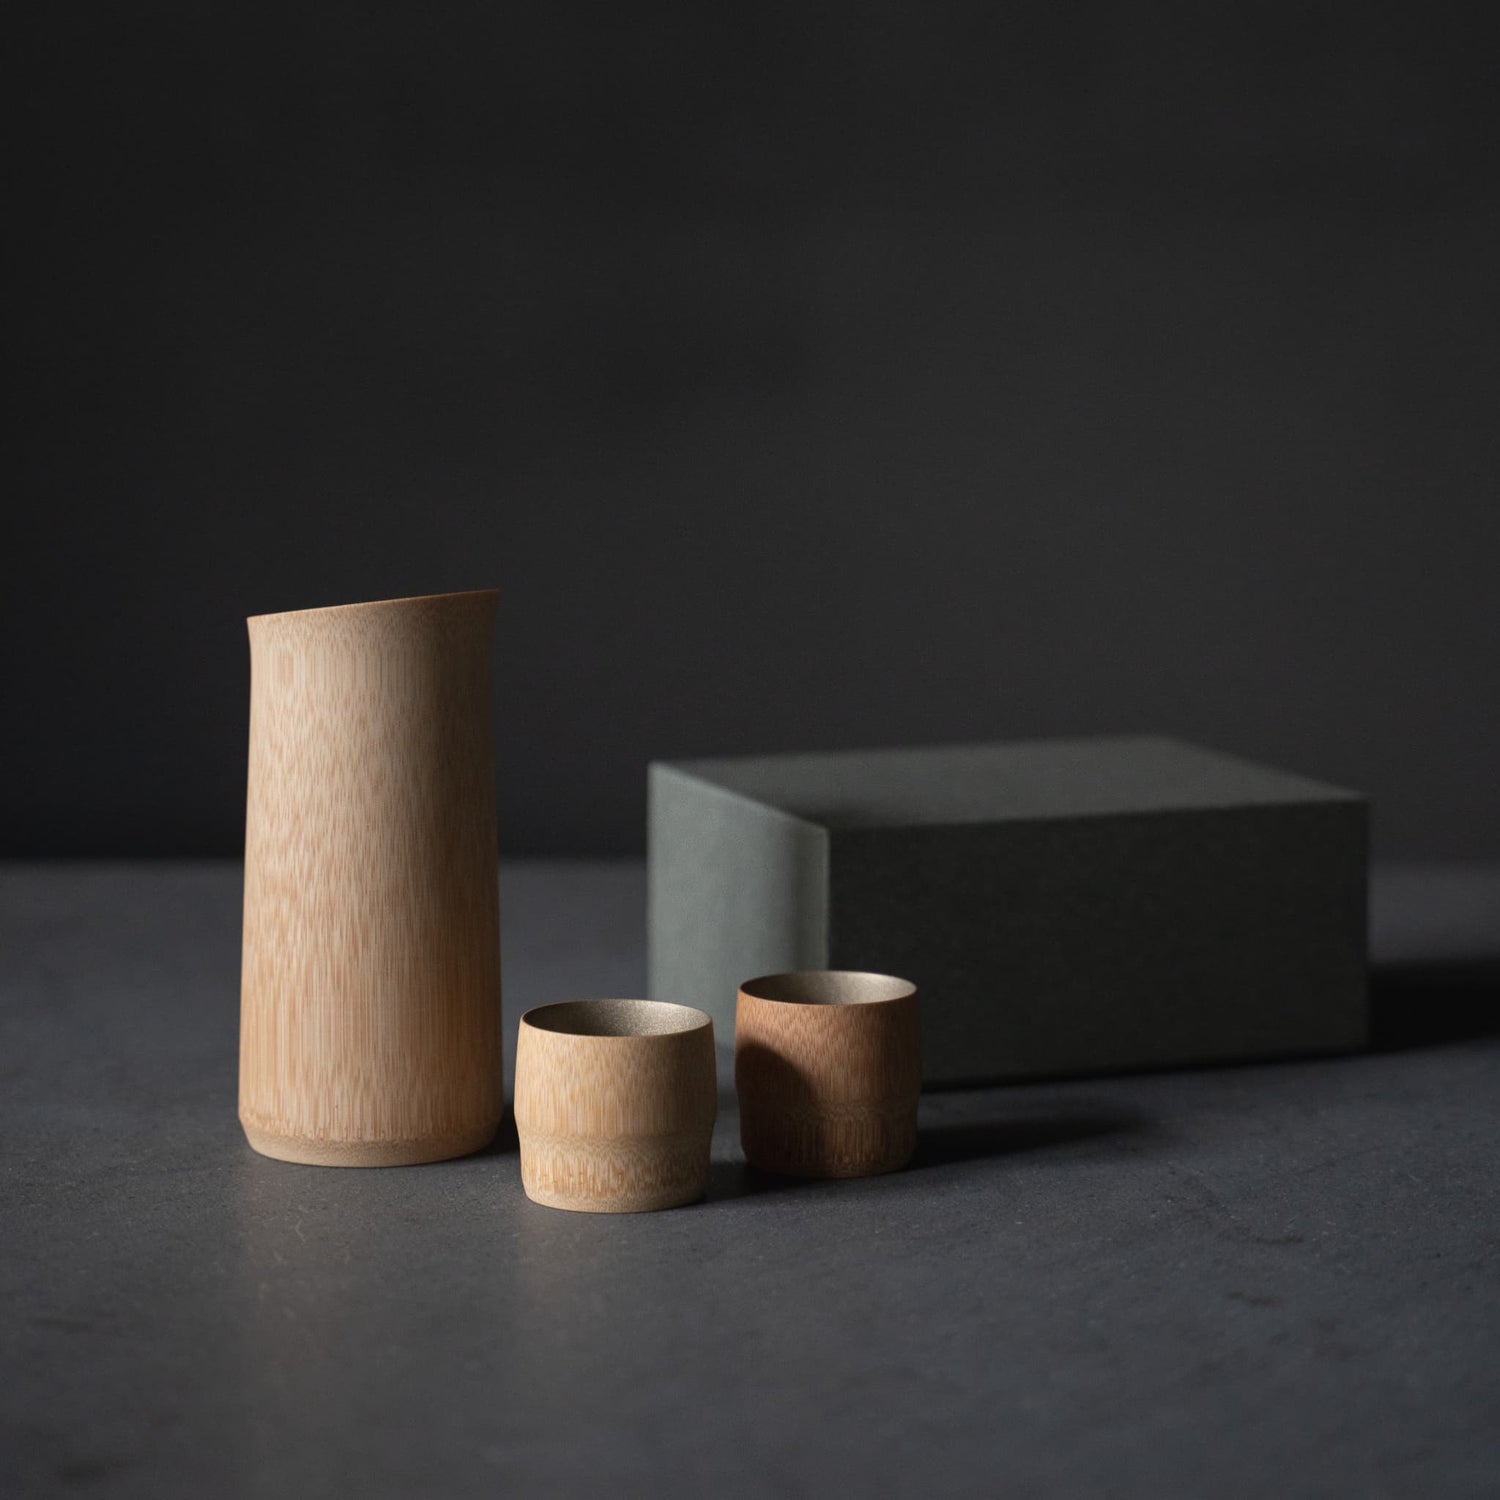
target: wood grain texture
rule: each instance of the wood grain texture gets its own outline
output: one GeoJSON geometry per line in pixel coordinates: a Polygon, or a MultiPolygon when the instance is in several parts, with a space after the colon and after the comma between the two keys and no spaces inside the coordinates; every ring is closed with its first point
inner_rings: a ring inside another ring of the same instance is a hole
{"type": "Polygon", "coordinates": [[[761,978],[742,985],[737,997],[735,1065],[742,1147],[748,1162],[765,1171],[805,1177],[855,1177],[894,1170],[906,1165],[914,1152],[921,1069],[919,998],[913,985],[891,976],[843,971],[805,971],[761,978]]]}
{"type": "Polygon", "coordinates": [[[498,909],[490,660],[496,595],[488,591],[362,604],[255,617],[248,620],[252,666],[243,939],[239,1113],[252,1147],[280,1159],[325,1165],[378,1166],[437,1160],[480,1149],[494,1136],[503,1108],[498,909]]]}
{"type": "Polygon", "coordinates": [[[515,1111],[524,1189],[533,1201],[555,1208],[598,1213],[642,1212],[679,1206],[699,1199],[706,1190],[712,1130],[718,1110],[712,1020],[692,1007],[642,1000],[597,1000],[542,1006],[521,1017],[516,1054],[515,1111]]]}

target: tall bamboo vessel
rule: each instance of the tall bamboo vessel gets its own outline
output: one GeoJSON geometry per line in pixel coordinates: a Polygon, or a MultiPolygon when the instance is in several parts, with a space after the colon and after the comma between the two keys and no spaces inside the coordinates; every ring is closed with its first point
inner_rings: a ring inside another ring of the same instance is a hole
{"type": "Polygon", "coordinates": [[[497,596],[485,590],[250,617],[251,694],[244,895],[239,1116],[250,1145],[271,1158],[318,1165],[383,1166],[433,1161],[473,1152],[491,1141],[502,1114],[501,1012],[490,652],[497,596]]]}

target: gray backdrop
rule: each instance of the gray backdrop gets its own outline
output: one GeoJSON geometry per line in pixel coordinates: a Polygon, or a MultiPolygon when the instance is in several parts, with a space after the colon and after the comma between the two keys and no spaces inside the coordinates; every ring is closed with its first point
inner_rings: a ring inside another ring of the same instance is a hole
{"type": "Polygon", "coordinates": [[[28,129],[9,236],[24,255],[13,357],[24,379],[6,525],[3,853],[233,852],[241,838],[249,613],[470,586],[502,590],[497,696],[504,845],[515,853],[639,849],[648,757],[1134,729],[1170,731],[1368,790],[1385,854],[1480,854],[1500,850],[1496,639],[1499,260],[1491,38],[1429,12],[1395,25],[1364,7],[1161,12],[1118,6],[703,7],[183,7],[35,6],[15,61],[28,129]]]}

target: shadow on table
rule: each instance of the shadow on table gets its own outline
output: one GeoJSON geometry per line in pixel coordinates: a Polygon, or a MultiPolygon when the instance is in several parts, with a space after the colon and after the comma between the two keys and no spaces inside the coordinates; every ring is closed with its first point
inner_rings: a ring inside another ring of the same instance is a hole
{"type": "Polygon", "coordinates": [[[1500,1035],[1500,955],[1459,960],[1439,960],[1378,967],[1372,971],[1369,984],[1372,1047],[1382,1052],[1475,1040],[1500,1035]]]}
{"type": "Polygon", "coordinates": [[[1143,1112],[1115,1105],[1084,1106],[1074,1105],[1054,1111],[1033,1111],[985,1120],[939,1123],[922,1128],[911,1169],[1048,1150],[1111,1137],[1138,1136],[1152,1129],[1152,1121],[1143,1112]]]}
{"type": "Polygon", "coordinates": [[[998,1104],[992,1117],[922,1123],[913,1162],[899,1172],[858,1179],[800,1179],[761,1172],[742,1161],[714,1161],[710,1167],[708,1201],[865,1183],[896,1181],[910,1173],[967,1162],[998,1159],[1116,1138],[1137,1137],[1154,1129],[1153,1121],[1143,1112],[1115,1105],[1072,1105],[1055,1109],[1006,1110],[998,1104]]]}
{"type": "Polygon", "coordinates": [[[511,1101],[507,1098],[504,1114],[495,1136],[489,1145],[479,1152],[474,1154],[480,1156],[493,1156],[513,1154],[519,1150],[519,1144],[511,1101]]]}

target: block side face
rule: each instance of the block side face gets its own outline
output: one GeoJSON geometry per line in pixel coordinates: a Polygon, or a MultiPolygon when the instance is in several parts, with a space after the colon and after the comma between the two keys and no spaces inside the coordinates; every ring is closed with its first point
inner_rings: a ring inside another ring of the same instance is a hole
{"type": "Polygon", "coordinates": [[[765,973],[827,966],[828,843],[825,831],[661,765],[651,767],[648,789],[648,936],[650,997],[700,1007],[713,1017],[719,1046],[733,1042],[736,991],[742,981],[765,973]]]}
{"type": "Polygon", "coordinates": [[[1337,800],[1319,804],[990,825],[977,828],[836,832],[830,845],[829,952],[832,966],[882,969],[910,977],[922,990],[925,1079],[930,1083],[1051,1076],[1338,1051],[1364,1046],[1368,1032],[1365,979],[1367,810],[1362,802],[1337,800]]]}

